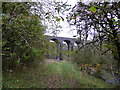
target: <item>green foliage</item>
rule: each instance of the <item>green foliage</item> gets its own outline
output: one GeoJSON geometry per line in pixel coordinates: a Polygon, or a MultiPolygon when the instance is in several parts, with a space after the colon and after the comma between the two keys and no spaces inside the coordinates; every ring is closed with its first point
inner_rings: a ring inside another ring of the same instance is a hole
{"type": "Polygon", "coordinates": [[[44,57],[45,47],[45,43],[44,39],[43,32],[44,31],[46,27],[42,25],[41,21],[40,20],[38,15],[34,13],[33,15],[31,9],[31,8],[34,3],[22,3],[16,2],[12,3],[7,2],[3,2],[2,5],[3,10],[2,15],[3,20],[2,23],[3,28],[2,26],[3,33],[2,38],[3,45],[2,43],[3,51],[2,50],[3,58],[3,69],[15,69],[16,66],[20,66],[29,64],[30,65],[29,63],[33,62],[36,60],[42,60],[44,57]]]}
{"type": "Polygon", "coordinates": [[[46,52],[47,58],[56,59],[56,58],[58,55],[58,50],[59,52],[58,48],[58,44],[54,42],[47,42],[47,46],[46,50],[47,48],[46,52]]]}
{"type": "Polygon", "coordinates": [[[58,18],[57,17],[56,21],[60,21],[62,19],[58,18]]]}
{"type": "Polygon", "coordinates": [[[73,55],[73,62],[78,63],[80,65],[88,64],[92,64],[93,65],[97,63],[101,64],[105,64],[110,61],[112,61],[112,57],[111,59],[112,55],[111,57],[109,55],[111,54],[101,55],[101,51],[100,51],[96,49],[93,48],[95,47],[89,46],[90,47],[87,46],[83,48],[80,50],[80,51],[73,55]]]}
{"type": "Polygon", "coordinates": [[[28,68],[27,68],[21,72],[13,73],[11,75],[7,73],[4,73],[3,78],[3,87],[6,88],[96,88],[105,88],[116,87],[113,85],[111,85],[107,83],[100,79],[98,79],[94,77],[83,73],[78,70],[80,68],[75,66],[71,63],[66,61],[62,61],[46,60],[45,63],[40,63],[43,64],[36,67],[28,68]]]}
{"type": "Polygon", "coordinates": [[[93,12],[96,12],[97,11],[95,7],[93,5],[92,8],[91,6],[89,10],[93,12]]]}
{"type": "MultiPolygon", "coordinates": [[[[100,53],[106,51],[106,46],[105,44],[102,48],[104,49],[102,51],[91,46],[89,47],[85,47],[83,48],[78,52],[74,55],[73,56],[73,63],[76,63],[77,66],[81,67],[81,69],[82,71],[94,76],[98,78],[100,77],[110,82],[113,81],[114,78],[118,76],[116,75],[119,75],[119,70],[116,68],[118,68],[117,66],[117,62],[115,62],[113,55],[112,56],[111,52],[107,51],[109,52],[102,54],[100,53]],[[100,68],[99,69],[95,66],[98,64],[100,65],[100,68]],[[103,73],[105,72],[109,74],[107,74],[103,73]]],[[[111,83],[117,84],[117,82],[115,81],[111,83]]]]}
{"type": "MultiPolygon", "coordinates": [[[[95,42],[96,42],[98,47],[100,48],[104,46],[105,47],[107,48],[109,52],[111,52],[113,53],[109,55],[112,56],[113,56],[115,61],[113,61],[119,63],[117,64],[118,68],[115,68],[119,70],[120,70],[120,48],[119,27],[120,27],[119,23],[119,19],[120,19],[118,14],[119,12],[120,7],[119,6],[119,2],[101,2],[103,3],[97,2],[92,2],[87,4],[80,2],[78,2],[76,6],[72,9],[72,11],[69,15],[68,19],[69,23],[76,26],[77,31],[79,35],[80,41],[82,40],[83,42],[83,47],[85,43],[87,45],[92,43],[94,46],[95,42]],[[88,39],[88,37],[92,37],[91,41],[90,41],[91,43],[85,41],[89,40],[88,39]],[[78,15],[75,20],[72,17],[77,13],[78,15]]],[[[99,56],[102,57],[104,56],[99,56]]],[[[85,60],[87,60],[86,58],[85,60]]]]}

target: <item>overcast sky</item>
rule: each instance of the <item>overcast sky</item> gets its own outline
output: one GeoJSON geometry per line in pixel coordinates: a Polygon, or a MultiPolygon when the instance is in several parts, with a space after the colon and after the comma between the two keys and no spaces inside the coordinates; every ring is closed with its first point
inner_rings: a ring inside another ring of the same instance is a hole
{"type": "MultiPolygon", "coordinates": [[[[61,22],[61,24],[63,28],[62,27],[63,32],[62,30],[58,35],[58,36],[65,37],[70,37],[71,38],[75,35],[77,35],[77,31],[75,30],[71,30],[75,28],[74,27],[70,27],[68,23],[64,21],[65,22],[61,22]]],[[[69,4],[73,6],[78,2],[76,1],[80,1],[80,0],[54,0],[57,1],[61,1],[66,2],[67,1],[67,4],[69,4]]],[[[92,0],[82,0],[82,2],[84,2],[86,3],[92,0]]]]}
{"type": "MultiPolygon", "coordinates": [[[[57,35],[57,36],[64,37],[68,37],[73,38],[74,35],[77,35],[77,31],[71,29],[74,29],[70,27],[66,20],[63,22],[62,19],[60,23],[62,27],[62,31],[58,34],[57,35]]],[[[92,1],[92,2],[95,1],[100,1],[100,0],[54,0],[57,1],[61,1],[66,2],[67,1],[67,4],[69,4],[73,6],[78,2],[76,1],[81,1],[87,4],[92,1]]],[[[91,36],[89,36],[88,39],[91,39],[91,36]]],[[[67,16],[63,16],[65,20],[65,18],[67,16]]],[[[104,0],[107,1],[112,1],[110,0],[104,0]]],[[[50,33],[49,35],[51,35],[50,33]]]]}
{"type": "MultiPolygon", "coordinates": [[[[72,35],[77,35],[77,31],[73,30],[75,31],[71,30],[72,29],[69,25],[66,20],[63,22],[62,19],[60,23],[63,28],[62,27],[62,31],[56,36],[64,37],[68,37],[72,38],[74,36],[72,35]]],[[[76,4],[77,0],[54,0],[57,1],[61,1],[65,2],[68,1],[67,4],[69,4],[73,6],[76,4]]],[[[62,16],[65,17],[67,16],[62,16]]]]}
{"type": "MultiPolygon", "coordinates": [[[[73,37],[73,35],[77,35],[77,31],[73,30],[72,29],[67,22],[61,22],[61,26],[62,24],[63,28],[62,27],[63,31],[61,31],[58,35],[58,36],[65,37],[73,37]]],[[[76,4],[77,0],[60,0],[64,2],[69,1],[67,3],[73,6],[76,4]]]]}
{"type": "MultiPolygon", "coordinates": [[[[75,27],[70,27],[66,20],[64,21],[60,20],[62,21],[60,23],[62,27],[62,31],[58,34],[57,35],[57,36],[64,37],[68,37],[73,38],[74,35],[77,36],[77,31],[72,29],[75,29],[75,27]]],[[[74,6],[77,2],[77,1],[81,1],[80,0],[54,0],[57,1],[61,1],[66,2],[67,1],[67,4],[74,6]]],[[[92,0],[82,0],[82,2],[88,3],[88,2],[92,0]]],[[[67,16],[63,16],[65,20],[65,18],[67,16]]],[[[50,35],[52,34],[48,34],[46,35],[50,35]]]]}

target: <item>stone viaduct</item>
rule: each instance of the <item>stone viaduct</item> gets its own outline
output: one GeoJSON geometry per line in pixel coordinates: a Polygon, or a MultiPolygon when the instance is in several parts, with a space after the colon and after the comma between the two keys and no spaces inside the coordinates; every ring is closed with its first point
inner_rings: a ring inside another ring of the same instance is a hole
{"type": "MultiPolygon", "coordinates": [[[[69,38],[65,37],[51,36],[47,36],[46,34],[47,40],[51,40],[58,44],[58,48],[59,48],[61,52],[62,50],[62,46],[64,41],[65,42],[67,43],[67,47],[68,51],[71,51],[69,50],[74,51],[74,44],[76,43],[79,48],[80,42],[75,38],[69,38]]],[[[62,53],[60,52],[58,52],[58,57],[57,55],[56,59],[63,60],[62,53]]]]}

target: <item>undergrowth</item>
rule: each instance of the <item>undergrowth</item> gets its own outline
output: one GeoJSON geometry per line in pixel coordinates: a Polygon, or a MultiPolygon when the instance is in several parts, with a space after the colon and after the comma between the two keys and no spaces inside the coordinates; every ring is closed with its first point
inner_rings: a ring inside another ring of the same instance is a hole
{"type": "Polygon", "coordinates": [[[116,86],[112,85],[111,85],[107,83],[100,79],[98,79],[94,77],[81,72],[79,70],[75,69],[79,67],[75,67],[72,63],[65,61],[57,61],[51,62],[54,60],[46,60],[45,63],[41,63],[39,66],[28,68],[23,68],[25,69],[17,72],[14,72],[14,71],[8,74],[9,73],[3,73],[3,88],[112,88],[116,86]]]}

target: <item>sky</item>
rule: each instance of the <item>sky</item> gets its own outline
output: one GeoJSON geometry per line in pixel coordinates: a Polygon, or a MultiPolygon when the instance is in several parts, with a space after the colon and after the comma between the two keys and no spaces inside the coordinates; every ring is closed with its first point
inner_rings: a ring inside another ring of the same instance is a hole
{"type": "MultiPolygon", "coordinates": [[[[61,22],[61,26],[62,24],[63,28],[62,27],[63,31],[62,31],[57,35],[63,37],[68,37],[73,38],[74,35],[77,35],[77,31],[76,30],[72,30],[72,26],[71,28],[68,23],[67,24],[67,20],[66,22],[61,22]]],[[[77,3],[77,0],[65,0],[61,0],[61,1],[66,2],[67,1],[67,4],[69,4],[73,6],[77,3]]],[[[59,0],[59,1],[60,1],[60,0],[59,0]]]]}
{"type": "MultiPolygon", "coordinates": [[[[72,26],[73,27],[69,26],[69,25],[66,20],[64,21],[61,20],[60,25],[62,26],[61,30],[63,30],[58,34],[56,35],[62,37],[76,38],[79,37],[77,35],[77,31],[76,30],[72,30],[76,28],[72,26]],[[73,37],[73,36],[77,36],[78,37],[73,37]]],[[[54,0],[57,1],[61,1],[66,2],[67,1],[67,4],[71,5],[72,7],[78,2],[76,1],[80,1],[81,0],[54,0]]],[[[92,0],[82,0],[82,2],[88,3],[88,2],[92,0]]],[[[67,16],[63,16],[65,20],[65,18],[67,16]]],[[[46,35],[52,35],[50,34],[46,33],[48,34],[46,35]]]]}
{"type": "MultiPolygon", "coordinates": [[[[62,31],[57,35],[60,36],[73,38],[74,35],[77,35],[77,31],[73,30],[72,29],[67,22],[68,21],[63,21],[65,22],[61,22],[61,26],[62,24],[63,28],[62,27],[63,31],[62,31]]],[[[67,1],[67,3],[73,6],[76,4],[77,0],[61,0],[61,1],[66,2],[67,1]]]]}
{"type": "MultiPolygon", "coordinates": [[[[63,30],[58,34],[57,35],[57,36],[64,37],[74,38],[72,37],[75,35],[77,35],[77,31],[73,30],[70,29],[72,29],[69,25],[66,20],[64,21],[61,20],[60,25],[62,26],[61,30],[63,30]]],[[[67,4],[69,4],[73,6],[76,4],[77,0],[57,0],[55,1],[61,1],[66,2],[67,1],[67,4]]],[[[65,17],[67,16],[62,16],[65,17]]]]}

